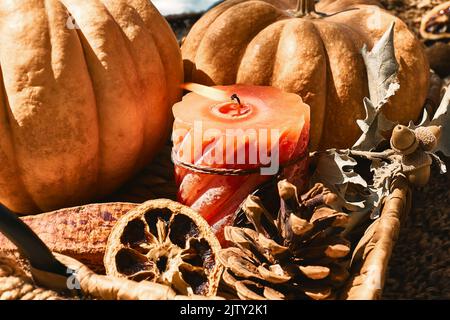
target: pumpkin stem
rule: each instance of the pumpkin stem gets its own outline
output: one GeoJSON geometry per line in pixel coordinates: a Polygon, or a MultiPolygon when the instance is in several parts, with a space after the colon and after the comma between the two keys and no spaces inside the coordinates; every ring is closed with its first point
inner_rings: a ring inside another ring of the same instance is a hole
{"type": "Polygon", "coordinates": [[[316,13],[315,6],[315,0],[297,0],[297,6],[295,11],[295,15],[298,17],[301,17],[309,15],[316,13]]]}

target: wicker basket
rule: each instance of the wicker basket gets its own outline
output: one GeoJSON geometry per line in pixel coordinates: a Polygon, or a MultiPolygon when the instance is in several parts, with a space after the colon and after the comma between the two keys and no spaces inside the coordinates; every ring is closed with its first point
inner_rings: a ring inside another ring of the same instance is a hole
{"type": "MultiPolygon", "coordinates": [[[[376,220],[367,228],[356,235],[355,247],[353,251],[353,258],[350,278],[347,285],[341,294],[341,299],[355,299],[372,300],[381,298],[389,260],[400,231],[401,224],[409,213],[411,209],[412,190],[406,179],[400,178],[394,184],[391,194],[386,200],[380,218],[376,220]]],[[[128,184],[119,192],[108,200],[135,202],[141,202],[153,198],[167,198],[172,199],[176,198],[176,187],[173,183],[173,166],[170,160],[170,146],[166,146],[158,158],[137,177],[128,184]]]]}
{"type": "MultiPolygon", "coordinates": [[[[390,257],[399,233],[401,223],[409,212],[411,208],[411,190],[405,179],[398,179],[393,188],[391,195],[387,198],[380,218],[374,221],[367,229],[360,232],[354,244],[353,257],[350,279],[340,295],[340,299],[355,299],[372,300],[381,298],[385,278],[390,257]]],[[[140,203],[150,199],[161,198],[176,198],[176,188],[174,184],[173,165],[170,159],[170,148],[168,144],[156,159],[138,175],[114,195],[104,201],[136,202],[140,203]]],[[[19,279],[27,287],[30,292],[41,292],[30,290],[31,280],[25,280],[22,272],[19,279]]],[[[11,281],[11,278],[5,278],[1,271],[2,267],[0,264],[0,288],[6,285],[6,280],[11,281]]],[[[25,297],[41,297],[30,294],[25,297]]],[[[0,260],[5,269],[5,260],[0,260]]]]}
{"type": "Polygon", "coordinates": [[[402,222],[409,213],[411,209],[412,190],[404,179],[398,181],[392,192],[386,201],[380,218],[370,225],[355,248],[353,254],[351,276],[346,288],[342,294],[342,299],[357,300],[373,300],[381,298],[389,262],[394,246],[399,234],[402,222]]]}
{"type": "MultiPolygon", "coordinates": [[[[340,297],[342,299],[371,300],[380,299],[386,276],[389,260],[400,231],[401,224],[409,213],[411,209],[411,189],[406,179],[401,178],[396,181],[392,189],[391,195],[386,199],[380,218],[376,220],[366,229],[357,234],[354,246],[351,272],[351,276],[340,297]]],[[[145,175],[141,175],[126,185],[124,189],[109,200],[139,202],[152,198],[175,198],[176,187],[169,181],[174,181],[173,174],[173,166],[170,160],[170,147],[168,146],[154,162],[155,163],[144,170],[145,175]]]]}

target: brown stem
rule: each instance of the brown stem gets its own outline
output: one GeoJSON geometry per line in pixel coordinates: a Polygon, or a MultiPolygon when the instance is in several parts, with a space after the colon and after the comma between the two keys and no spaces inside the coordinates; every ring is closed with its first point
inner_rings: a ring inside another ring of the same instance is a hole
{"type": "MultiPolygon", "coordinates": [[[[352,156],[365,158],[369,160],[380,159],[388,159],[395,154],[395,151],[388,149],[382,152],[359,151],[358,150],[346,149],[345,149],[339,149],[334,151],[339,154],[346,154],[352,156]]],[[[321,153],[326,153],[330,151],[331,150],[328,150],[324,151],[319,151],[311,152],[308,156],[313,157],[321,153]]]]}
{"type": "Polygon", "coordinates": [[[315,9],[315,0],[297,0],[296,15],[297,16],[305,16],[316,12],[315,9]]]}

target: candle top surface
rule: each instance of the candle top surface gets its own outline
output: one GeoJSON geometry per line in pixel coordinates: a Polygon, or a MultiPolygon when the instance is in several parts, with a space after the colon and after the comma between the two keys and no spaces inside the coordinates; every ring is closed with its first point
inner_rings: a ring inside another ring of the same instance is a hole
{"type": "Polygon", "coordinates": [[[193,92],[186,94],[182,101],[174,105],[173,110],[174,115],[177,122],[182,122],[186,125],[192,124],[196,121],[202,121],[204,126],[219,129],[255,128],[279,126],[280,129],[292,127],[297,127],[305,122],[309,122],[309,108],[297,94],[287,93],[273,87],[238,85],[231,86],[218,86],[212,88],[217,89],[214,96],[209,97],[193,92]],[[223,96],[223,101],[218,101],[220,96],[223,96]],[[222,94],[218,94],[221,90],[222,94]]]}

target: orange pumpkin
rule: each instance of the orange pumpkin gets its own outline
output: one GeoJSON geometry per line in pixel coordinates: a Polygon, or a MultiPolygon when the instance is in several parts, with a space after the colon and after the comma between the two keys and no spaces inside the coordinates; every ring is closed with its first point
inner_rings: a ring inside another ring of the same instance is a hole
{"type": "Polygon", "coordinates": [[[400,65],[399,75],[400,89],[384,112],[391,120],[403,123],[418,118],[425,100],[429,83],[429,66],[421,44],[403,22],[379,7],[378,2],[373,0],[323,0],[315,4],[314,0],[228,0],[210,11],[195,24],[182,46],[186,80],[211,85],[239,83],[274,86],[289,92],[298,93],[311,108],[311,147],[323,149],[332,147],[341,148],[351,147],[361,134],[355,119],[364,119],[363,98],[369,96],[365,64],[360,53],[365,43],[370,49],[395,20],[395,53],[400,65]]]}
{"type": "Polygon", "coordinates": [[[19,213],[34,213],[87,202],[93,198],[110,193],[150,160],[164,142],[169,132],[171,121],[171,107],[180,97],[179,85],[183,79],[181,54],[175,36],[165,20],[148,0],[22,0],[0,2],[0,164],[0,202],[19,213]]]}

